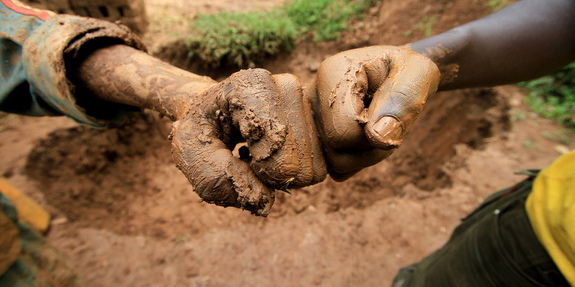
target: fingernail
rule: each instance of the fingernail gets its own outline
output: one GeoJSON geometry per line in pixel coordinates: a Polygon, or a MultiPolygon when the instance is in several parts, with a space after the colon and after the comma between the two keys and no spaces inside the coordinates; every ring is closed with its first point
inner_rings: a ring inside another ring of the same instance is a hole
{"type": "Polygon", "coordinates": [[[377,134],[377,139],[378,144],[375,146],[381,149],[391,149],[399,147],[402,141],[403,131],[403,124],[394,117],[388,116],[384,116],[374,123],[373,127],[373,131],[377,134]]]}

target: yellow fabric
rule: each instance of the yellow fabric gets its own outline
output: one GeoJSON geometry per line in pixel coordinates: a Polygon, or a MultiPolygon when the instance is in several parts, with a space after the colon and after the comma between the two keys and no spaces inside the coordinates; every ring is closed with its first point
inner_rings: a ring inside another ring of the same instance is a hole
{"type": "Polygon", "coordinates": [[[529,196],[526,203],[526,210],[536,235],[569,283],[575,287],[575,151],[572,151],[560,157],[547,168],[540,173],[535,179],[532,192],[529,196]]]}
{"type": "Polygon", "coordinates": [[[35,231],[42,233],[46,232],[50,224],[50,214],[45,210],[36,202],[21,191],[16,188],[0,177],[0,190],[4,196],[6,196],[13,204],[17,211],[19,221],[29,224],[35,231]]]}

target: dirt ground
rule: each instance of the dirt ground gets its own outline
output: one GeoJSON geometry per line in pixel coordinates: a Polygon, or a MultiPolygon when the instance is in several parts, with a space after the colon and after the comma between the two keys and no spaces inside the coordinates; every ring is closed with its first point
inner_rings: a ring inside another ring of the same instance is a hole
{"type": "MultiPolygon", "coordinates": [[[[439,93],[431,99],[400,149],[386,161],[366,169],[345,182],[337,183],[330,179],[315,186],[292,191],[291,195],[280,192],[269,218],[257,218],[244,211],[201,203],[185,178],[173,164],[168,140],[169,122],[150,112],[121,129],[99,130],[80,126],[65,118],[34,118],[0,114],[0,174],[40,202],[53,216],[52,227],[47,237],[72,263],[89,286],[388,286],[399,268],[416,261],[442,245],[458,222],[490,193],[521,180],[514,172],[521,169],[545,167],[564,151],[573,149],[572,138],[562,138],[562,128],[533,114],[523,103],[524,92],[514,85],[488,89],[474,89],[439,93]]],[[[437,21],[430,33],[435,34],[488,14],[487,0],[385,0],[363,20],[355,23],[353,33],[345,34],[339,42],[318,44],[300,43],[293,54],[265,60],[261,66],[273,72],[292,72],[309,85],[319,62],[338,51],[373,44],[401,45],[426,36],[418,23],[433,16],[437,21]]],[[[190,70],[220,78],[231,71],[207,71],[183,58],[179,39],[185,29],[181,15],[252,9],[271,9],[285,1],[238,0],[168,1],[150,0],[147,4],[151,24],[144,38],[154,55],[190,70]]]]}

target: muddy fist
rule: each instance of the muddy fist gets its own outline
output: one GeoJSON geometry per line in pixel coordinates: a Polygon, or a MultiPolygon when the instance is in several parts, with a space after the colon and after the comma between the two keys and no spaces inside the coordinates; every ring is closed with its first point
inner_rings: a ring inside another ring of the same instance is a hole
{"type": "Polygon", "coordinates": [[[325,148],[331,176],[337,180],[344,180],[363,168],[374,164],[388,157],[401,143],[407,131],[419,114],[428,96],[436,92],[440,74],[438,68],[431,60],[407,47],[379,46],[344,51],[327,59],[319,66],[316,84],[309,93],[316,110],[316,120],[325,148]]]}
{"type": "Polygon", "coordinates": [[[271,188],[295,188],[309,185],[322,181],[327,174],[320,143],[310,111],[309,103],[303,100],[303,92],[298,79],[291,74],[273,75],[263,69],[253,69],[239,72],[202,92],[190,105],[187,113],[175,122],[172,134],[173,156],[178,166],[193,185],[195,190],[204,201],[223,206],[232,206],[248,210],[257,215],[267,216],[274,201],[274,192],[271,188]],[[246,142],[249,149],[248,158],[242,160],[232,155],[232,150],[240,142],[246,142]]]}

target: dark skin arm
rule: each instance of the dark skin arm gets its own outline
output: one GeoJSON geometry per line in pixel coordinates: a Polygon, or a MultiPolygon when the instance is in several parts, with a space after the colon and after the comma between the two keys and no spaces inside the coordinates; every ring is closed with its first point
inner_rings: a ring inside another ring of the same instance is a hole
{"type": "Polygon", "coordinates": [[[438,35],[415,42],[410,45],[412,49],[432,59],[438,66],[442,74],[439,90],[446,90],[462,88],[508,84],[540,77],[558,69],[575,59],[575,0],[522,0],[485,17],[438,35]]]}
{"type": "Polygon", "coordinates": [[[461,26],[441,34],[400,47],[388,46],[375,46],[349,50],[335,55],[323,61],[318,71],[317,84],[310,93],[316,105],[316,119],[323,140],[331,176],[335,179],[344,180],[363,168],[376,163],[389,156],[397,148],[422,109],[427,98],[437,90],[442,90],[507,84],[532,79],[549,73],[562,67],[575,59],[575,0],[523,0],[476,21],[461,26]],[[364,106],[366,98],[373,98],[368,107],[364,106]],[[337,103],[352,103],[345,106],[337,103]]]}

